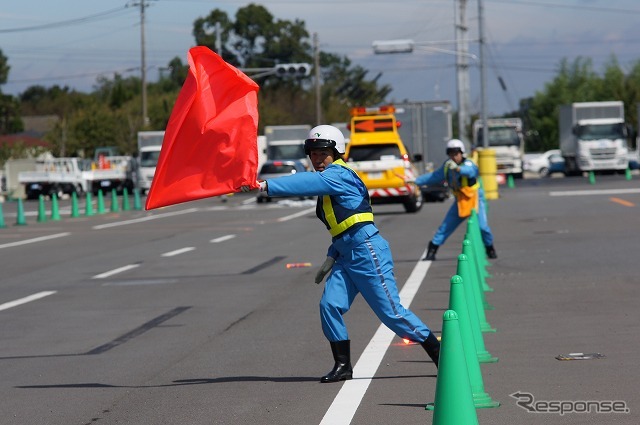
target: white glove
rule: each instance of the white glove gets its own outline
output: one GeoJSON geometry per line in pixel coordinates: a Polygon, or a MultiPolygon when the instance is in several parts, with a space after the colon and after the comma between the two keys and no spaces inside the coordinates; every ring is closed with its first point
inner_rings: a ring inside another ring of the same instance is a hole
{"type": "MultiPolygon", "coordinates": [[[[267,185],[266,181],[257,181],[257,182],[259,186],[259,191],[262,192],[266,191],[267,189],[267,185]]],[[[252,190],[254,190],[248,185],[244,185],[240,187],[240,191],[243,192],[249,192],[252,190]]]]}
{"type": "Polygon", "coordinates": [[[318,284],[322,281],[327,273],[331,270],[333,265],[334,265],[335,261],[333,258],[328,256],[318,271],[315,277],[315,283],[318,284]]]}
{"type": "Polygon", "coordinates": [[[459,166],[456,162],[451,159],[449,159],[448,161],[447,159],[446,165],[445,163],[446,168],[456,171],[459,171],[459,166]]]}

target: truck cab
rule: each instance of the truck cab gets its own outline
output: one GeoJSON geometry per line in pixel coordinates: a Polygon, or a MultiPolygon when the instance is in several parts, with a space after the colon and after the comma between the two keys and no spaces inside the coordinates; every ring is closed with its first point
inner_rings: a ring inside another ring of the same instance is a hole
{"type": "Polygon", "coordinates": [[[165,132],[163,131],[140,131],[138,135],[138,186],[143,194],[149,191],[154,177],[157,164],[160,154],[165,132]]]}
{"type": "Polygon", "coordinates": [[[624,106],[623,101],[605,101],[601,102],[580,102],[560,106],[559,121],[560,149],[565,160],[566,175],[579,175],[583,172],[600,171],[624,172],[629,167],[628,148],[629,128],[625,121],[624,106]]]}
{"type": "MultiPolygon", "coordinates": [[[[524,144],[522,119],[518,118],[495,118],[487,120],[488,126],[488,140],[487,147],[495,151],[497,172],[501,174],[512,175],[517,178],[522,178],[523,174],[524,144]]],[[[481,149],[486,146],[483,139],[483,122],[480,120],[476,120],[473,126],[473,140],[474,148],[481,149]]]]}

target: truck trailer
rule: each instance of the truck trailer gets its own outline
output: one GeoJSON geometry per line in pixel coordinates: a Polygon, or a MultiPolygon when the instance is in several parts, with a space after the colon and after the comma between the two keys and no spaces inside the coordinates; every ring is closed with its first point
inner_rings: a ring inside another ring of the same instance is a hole
{"type": "Polygon", "coordinates": [[[305,124],[297,125],[271,125],[265,126],[264,133],[266,144],[266,159],[271,160],[297,160],[302,162],[307,170],[311,170],[311,165],[307,156],[304,151],[304,141],[308,136],[312,126],[305,124]]]}
{"type": "MultiPolygon", "coordinates": [[[[411,101],[395,103],[395,115],[400,125],[397,130],[411,156],[417,159],[414,163],[420,174],[434,171],[447,160],[446,149],[447,142],[452,138],[452,108],[449,101],[411,101]]],[[[444,182],[440,185],[421,188],[424,200],[428,202],[441,202],[450,197],[449,189],[444,182]]]]}
{"type": "Polygon", "coordinates": [[[625,122],[623,101],[606,101],[604,102],[588,102],[574,103],[560,106],[559,117],[559,125],[560,149],[565,162],[565,175],[577,175],[583,172],[596,171],[625,171],[629,166],[627,140],[629,136],[629,129],[625,122]]]}

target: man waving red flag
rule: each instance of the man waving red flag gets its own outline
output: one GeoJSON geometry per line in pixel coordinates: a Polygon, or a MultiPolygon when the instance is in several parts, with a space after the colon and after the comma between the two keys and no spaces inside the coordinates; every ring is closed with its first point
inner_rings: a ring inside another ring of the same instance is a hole
{"type": "Polygon", "coordinates": [[[206,47],[198,46],[189,50],[188,59],[190,70],[173,108],[166,130],[162,147],[153,181],[148,194],[145,206],[147,210],[189,201],[235,192],[239,187],[247,185],[257,189],[257,132],[258,120],[257,97],[258,85],[239,70],[227,63],[218,55],[206,47]]]}

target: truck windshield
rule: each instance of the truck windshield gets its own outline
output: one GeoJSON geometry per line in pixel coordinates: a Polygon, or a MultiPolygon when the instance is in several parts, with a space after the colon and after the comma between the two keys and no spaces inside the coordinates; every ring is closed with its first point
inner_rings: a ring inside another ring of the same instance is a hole
{"type": "Polygon", "coordinates": [[[587,141],[591,140],[610,139],[618,139],[625,138],[624,125],[621,123],[615,123],[613,124],[596,124],[580,126],[577,127],[576,134],[579,139],[587,141]]]}
{"type": "Polygon", "coordinates": [[[140,166],[143,167],[156,167],[160,153],[160,151],[143,151],[140,155],[140,166]]]}
{"type": "MultiPolygon", "coordinates": [[[[489,140],[488,146],[520,146],[520,139],[517,131],[513,128],[506,127],[502,128],[494,128],[490,127],[488,132],[489,140]]],[[[478,142],[478,146],[483,146],[483,135],[482,128],[479,128],[477,138],[478,142]]]]}
{"type": "Polygon", "coordinates": [[[400,150],[397,144],[393,143],[388,144],[379,144],[352,146],[349,152],[349,161],[375,161],[389,159],[401,159],[402,157],[400,150]]]}
{"type": "Polygon", "coordinates": [[[272,145],[268,147],[267,152],[267,157],[271,160],[293,160],[307,157],[304,151],[304,145],[299,143],[300,144],[286,145],[272,145]]]}

